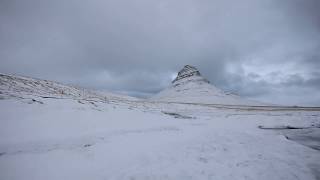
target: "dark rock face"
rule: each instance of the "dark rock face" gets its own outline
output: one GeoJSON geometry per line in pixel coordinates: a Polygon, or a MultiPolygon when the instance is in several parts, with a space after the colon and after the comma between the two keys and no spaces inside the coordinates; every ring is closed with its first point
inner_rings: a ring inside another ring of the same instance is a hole
{"type": "Polygon", "coordinates": [[[180,70],[177,76],[172,82],[173,84],[180,80],[189,78],[190,77],[194,76],[203,78],[203,82],[204,81],[208,83],[210,82],[208,81],[202,77],[200,72],[193,66],[187,65],[185,65],[182,70],[180,70]]]}
{"type": "Polygon", "coordinates": [[[201,76],[200,72],[194,67],[189,65],[185,65],[183,69],[179,71],[177,77],[171,82],[173,83],[181,79],[186,78],[192,76],[201,76]]]}

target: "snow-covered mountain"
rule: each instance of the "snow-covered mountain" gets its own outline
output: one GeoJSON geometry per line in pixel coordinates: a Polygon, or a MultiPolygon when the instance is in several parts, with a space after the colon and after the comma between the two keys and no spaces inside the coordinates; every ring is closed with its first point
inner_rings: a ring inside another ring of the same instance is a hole
{"type": "Polygon", "coordinates": [[[201,74],[194,66],[186,65],[178,74],[176,78],[172,81],[172,85],[151,98],[152,101],[175,102],[192,103],[213,104],[236,105],[265,105],[265,104],[258,102],[245,99],[237,95],[230,93],[224,91],[211,84],[208,80],[204,78],[201,74]]]}

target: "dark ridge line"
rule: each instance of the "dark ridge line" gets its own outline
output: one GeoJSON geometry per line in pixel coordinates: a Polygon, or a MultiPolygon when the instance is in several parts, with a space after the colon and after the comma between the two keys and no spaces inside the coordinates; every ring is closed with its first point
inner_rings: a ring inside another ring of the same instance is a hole
{"type": "Polygon", "coordinates": [[[220,108],[230,109],[249,110],[262,110],[271,111],[294,110],[301,110],[316,111],[320,111],[320,107],[315,107],[307,106],[309,107],[299,106],[281,106],[277,105],[273,106],[261,105],[262,106],[252,105],[253,106],[247,105],[241,105],[223,104],[215,104],[197,103],[180,102],[176,102],[168,101],[169,102],[163,101],[153,101],[151,102],[160,103],[177,104],[181,104],[194,105],[211,107],[220,108]],[[263,109],[264,108],[266,109],[263,109]]]}
{"type": "Polygon", "coordinates": [[[259,129],[270,130],[287,130],[302,129],[309,129],[316,128],[320,128],[320,126],[316,126],[304,127],[290,126],[291,125],[283,126],[267,127],[260,125],[258,127],[259,129]]]}

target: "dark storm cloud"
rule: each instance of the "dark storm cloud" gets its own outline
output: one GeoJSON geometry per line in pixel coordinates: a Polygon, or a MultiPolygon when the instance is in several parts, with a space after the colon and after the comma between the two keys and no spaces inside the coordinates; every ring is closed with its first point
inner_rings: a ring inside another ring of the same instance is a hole
{"type": "Polygon", "coordinates": [[[165,1],[143,0],[136,1],[120,0],[79,0],[47,0],[1,0],[0,5],[0,71],[4,73],[13,73],[60,81],[98,89],[105,89],[142,96],[153,94],[168,86],[174,73],[187,63],[197,66],[206,77],[217,86],[250,98],[267,101],[271,103],[320,105],[319,82],[320,54],[320,4],[318,0],[286,0],[282,1],[270,0],[257,1],[253,0],[236,1],[228,0],[203,0],[165,1]]]}

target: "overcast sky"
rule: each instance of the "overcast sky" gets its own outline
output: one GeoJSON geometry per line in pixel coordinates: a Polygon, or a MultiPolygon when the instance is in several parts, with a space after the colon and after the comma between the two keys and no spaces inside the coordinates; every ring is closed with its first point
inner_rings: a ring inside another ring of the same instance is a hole
{"type": "Polygon", "coordinates": [[[186,64],[195,65],[206,78],[219,88],[237,93],[244,97],[273,103],[293,105],[320,105],[320,0],[151,0],[0,0],[0,73],[17,74],[59,81],[96,89],[111,90],[138,96],[149,96],[169,86],[173,76],[186,64]]]}

